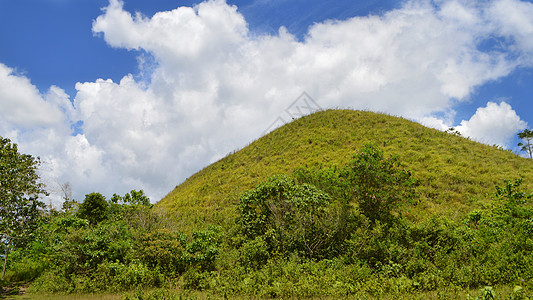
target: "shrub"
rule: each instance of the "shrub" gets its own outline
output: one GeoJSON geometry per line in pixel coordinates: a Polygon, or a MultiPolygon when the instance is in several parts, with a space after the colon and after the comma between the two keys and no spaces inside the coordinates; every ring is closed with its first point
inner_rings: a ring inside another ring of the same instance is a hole
{"type": "Polygon", "coordinates": [[[411,176],[411,172],[400,168],[399,160],[397,156],[392,156],[385,158],[382,151],[374,144],[366,144],[353,158],[344,169],[342,169],[340,175],[341,183],[346,190],[350,193],[351,199],[356,201],[359,205],[359,208],[365,216],[369,218],[372,223],[378,221],[389,224],[393,220],[393,215],[400,204],[413,198],[415,194],[414,188],[416,181],[411,176]]]}
{"type": "Polygon", "coordinates": [[[398,156],[392,156],[385,158],[383,152],[374,144],[366,144],[361,150],[357,152],[346,166],[340,167],[334,166],[326,169],[313,171],[300,169],[295,172],[299,181],[313,184],[337,199],[342,200],[346,203],[357,203],[360,210],[370,221],[372,226],[377,220],[381,223],[390,224],[394,219],[400,204],[410,201],[416,196],[415,189],[417,181],[411,177],[411,172],[401,168],[398,156]]]}
{"type": "Polygon", "coordinates": [[[249,266],[257,268],[266,263],[269,258],[270,258],[270,254],[268,250],[268,246],[266,242],[262,236],[257,236],[255,239],[246,241],[243,245],[241,249],[241,261],[245,266],[249,266]]]}
{"type": "Polygon", "coordinates": [[[210,288],[209,287],[210,272],[204,271],[197,267],[192,267],[187,270],[180,279],[181,284],[184,288],[188,289],[203,290],[210,288]]]}
{"type": "MultiPolygon", "coordinates": [[[[350,209],[333,202],[330,196],[311,185],[307,184],[298,185],[295,181],[287,176],[282,175],[272,177],[258,185],[255,189],[244,193],[240,199],[238,210],[239,215],[236,221],[239,228],[249,241],[253,241],[260,237],[267,247],[268,253],[285,255],[292,252],[299,253],[311,258],[321,258],[334,256],[343,245],[348,225],[345,221],[343,209],[350,209]]],[[[264,260],[264,256],[256,258],[264,260]]]]}
{"type": "Polygon", "coordinates": [[[167,275],[178,274],[184,272],[188,263],[185,255],[186,247],[186,239],[182,234],[173,232],[167,229],[158,229],[152,232],[144,234],[140,237],[138,253],[140,258],[145,264],[151,268],[158,268],[167,275]]]}
{"type": "Polygon", "coordinates": [[[209,226],[208,229],[193,232],[191,243],[187,244],[186,248],[188,255],[187,259],[191,265],[198,268],[202,271],[210,271],[215,269],[215,261],[219,251],[219,246],[222,241],[222,229],[217,226],[209,226]]]}

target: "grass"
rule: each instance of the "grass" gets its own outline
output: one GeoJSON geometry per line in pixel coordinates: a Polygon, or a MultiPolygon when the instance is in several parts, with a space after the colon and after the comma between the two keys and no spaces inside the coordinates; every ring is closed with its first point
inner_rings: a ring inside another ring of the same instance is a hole
{"type": "Polygon", "coordinates": [[[243,192],[254,187],[260,182],[275,174],[290,174],[298,168],[316,168],[345,164],[356,151],[369,142],[378,144],[385,154],[398,155],[406,168],[419,180],[419,198],[416,204],[404,208],[404,215],[414,221],[420,221],[434,214],[441,214],[452,219],[460,218],[473,209],[486,205],[487,193],[494,193],[494,186],[502,184],[505,179],[524,178],[525,190],[533,190],[533,161],[503,150],[423,126],[405,119],[371,112],[346,110],[327,110],[301,118],[274,131],[198,172],[179,185],[157,204],[156,208],[164,211],[174,218],[180,227],[188,231],[210,223],[230,225],[233,220],[238,199],[243,192]]]}
{"type": "Polygon", "coordinates": [[[124,295],[108,294],[41,294],[29,293],[19,296],[18,296],[13,299],[21,299],[44,300],[91,300],[95,299],[104,300],[115,300],[122,299],[124,295]]]}
{"type": "MultiPolygon", "coordinates": [[[[208,299],[223,299],[222,295],[210,293],[205,291],[194,291],[172,290],[164,289],[162,294],[158,294],[156,290],[133,291],[122,294],[40,294],[32,293],[16,296],[10,299],[55,300],[109,300],[128,299],[128,297],[135,299],[195,299],[201,300],[208,299]],[[158,297],[156,295],[165,295],[158,297]],[[141,297],[135,298],[136,295],[141,297]],[[152,298],[149,298],[151,294],[152,298]]],[[[432,291],[417,291],[416,293],[388,294],[373,295],[367,293],[348,296],[343,297],[343,299],[356,299],[409,300],[413,300],[417,299],[421,300],[446,299],[448,300],[473,298],[481,296],[481,289],[462,289],[454,286],[450,286],[443,289],[432,291]]],[[[499,285],[492,288],[496,294],[496,299],[515,299],[514,286],[510,285],[499,285]]],[[[245,296],[232,296],[231,299],[261,299],[261,298],[245,296]]],[[[311,297],[310,299],[339,299],[336,297],[311,297]]],[[[266,300],[271,298],[262,298],[266,300]]]]}

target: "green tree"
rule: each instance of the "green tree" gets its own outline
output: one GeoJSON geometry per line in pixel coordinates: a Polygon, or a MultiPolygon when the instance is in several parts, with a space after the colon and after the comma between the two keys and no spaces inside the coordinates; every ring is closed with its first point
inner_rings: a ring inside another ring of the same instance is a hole
{"type": "Polygon", "coordinates": [[[117,204],[121,202],[124,204],[137,205],[141,205],[149,207],[151,207],[150,200],[144,193],[142,189],[138,191],[134,190],[132,190],[128,193],[126,193],[123,197],[116,194],[114,194],[110,200],[111,203],[115,203],[117,204]]]}
{"type": "Polygon", "coordinates": [[[108,206],[108,204],[105,198],[101,193],[94,193],[86,194],[84,202],[80,206],[78,212],[78,217],[88,220],[91,225],[94,225],[106,219],[106,213],[108,206]]]}
{"type": "Polygon", "coordinates": [[[521,142],[517,144],[521,147],[521,151],[527,152],[528,153],[530,158],[533,159],[533,131],[531,130],[526,129],[522,132],[518,133],[518,137],[523,140],[524,140],[525,144],[521,142]]]}
{"type": "Polygon", "coordinates": [[[461,136],[461,133],[453,127],[449,127],[451,128],[448,128],[445,132],[452,135],[457,136],[461,136]]]}
{"type": "Polygon", "coordinates": [[[5,246],[4,262],[2,272],[2,281],[4,278],[8,256],[10,251],[16,247],[22,246],[31,239],[33,230],[37,227],[40,214],[38,210],[45,206],[39,199],[40,195],[47,194],[42,183],[40,181],[37,173],[37,169],[40,163],[39,159],[27,154],[19,153],[17,145],[8,139],[0,137],[0,240],[5,246]]]}
{"type": "Polygon", "coordinates": [[[338,248],[342,247],[344,239],[348,236],[344,210],[348,210],[351,208],[333,200],[330,196],[312,185],[306,183],[299,185],[290,177],[282,175],[272,177],[258,185],[254,190],[248,191],[241,196],[238,208],[239,215],[236,221],[241,231],[246,237],[249,243],[245,248],[249,248],[250,243],[265,242],[270,253],[277,253],[286,254],[292,252],[299,252],[310,258],[320,258],[336,256],[338,248]]]}
{"type": "Polygon", "coordinates": [[[393,221],[398,208],[401,204],[415,197],[417,181],[411,177],[411,172],[402,168],[397,156],[384,157],[383,151],[374,144],[369,143],[356,153],[347,165],[340,167],[334,166],[328,169],[312,171],[302,169],[296,170],[296,176],[300,182],[310,183],[335,198],[340,199],[346,204],[352,203],[357,204],[359,209],[373,224],[377,221],[389,224],[393,221]]]}
{"type": "Polygon", "coordinates": [[[345,191],[348,191],[350,197],[357,202],[362,213],[373,222],[378,221],[385,223],[389,223],[394,219],[394,214],[401,203],[413,199],[415,195],[415,187],[417,183],[415,179],[411,177],[411,172],[401,168],[399,160],[397,156],[384,157],[383,151],[379,149],[377,145],[373,144],[366,144],[362,149],[355,154],[352,160],[345,168],[340,171],[340,175],[341,183],[345,191]]]}
{"type": "Polygon", "coordinates": [[[149,267],[153,269],[158,268],[166,274],[179,274],[184,272],[187,268],[186,249],[186,238],[183,234],[170,231],[169,229],[163,228],[158,228],[158,229],[142,234],[140,238],[138,249],[138,257],[149,267]]]}

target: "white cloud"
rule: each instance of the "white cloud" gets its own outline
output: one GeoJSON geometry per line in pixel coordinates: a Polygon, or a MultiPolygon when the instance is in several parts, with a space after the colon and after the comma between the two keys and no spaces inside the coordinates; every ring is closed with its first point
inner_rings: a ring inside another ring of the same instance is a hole
{"type": "MultiPolygon", "coordinates": [[[[20,151],[42,157],[43,165],[42,180],[51,187],[57,184],[57,178],[73,176],[69,171],[77,171],[72,168],[53,168],[49,166],[49,161],[64,161],[62,154],[69,145],[64,142],[69,139],[72,131],[70,127],[76,113],[68,95],[61,89],[52,85],[46,94],[41,94],[25,75],[16,74],[14,70],[0,63],[0,135],[8,138],[19,145],[20,151]]],[[[53,202],[57,204],[60,199],[54,197],[53,202]]]]}
{"type": "Polygon", "coordinates": [[[123,10],[123,3],[118,0],[111,0],[109,5],[105,10],[105,14],[97,18],[93,25],[93,32],[98,33],[103,33],[105,41],[112,46],[130,49],[143,49],[152,53],[166,64],[191,64],[198,61],[210,61],[217,60],[224,56],[226,52],[233,50],[238,44],[242,43],[248,31],[244,18],[236,11],[237,7],[228,5],[223,1],[219,0],[200,3],[193,8],[189,7],[181,7],[171,11],[160,12],[148,19],[139,14],[134,16],[123,10]]]}
{"type": "Polygon", "coordinates": [[[491,5],[487,11],[487,16],[495,21],[496,25],[498,25],[493,27],[495,34],[512,40],[513,42],[510,48],[514,51],[518,52],[523,56],[519,61],[525,65],[532,66],[533,62],[533,58],[532,54],[533,48],[533,21],[531,16],[533,16],[533,3],[515,0],[500,0],[491,5]]]}
{"type": "Polygon", "coordinates": [[[63,115],[54,105],[44,100],[35,86],[31,84],[30,80],[25,76],[15,74],[14,70],[0,63],[0,126],[6,127],[9,126],[15,126],[21,128],[28,128],[44,126],[52,126],[63,120],[63,115]]]}
{"type": "Polygon", "coordinates": [[[524,129],[527,127],[527,123],[523,121],[519,117],[509,104],[502,102],[499,104],[492,102],[488,102],[486,107],[478,108],[475,114],[467,121],[465,120],[456,128],[463,136],[467,136],[484,143],[491,145],[498,145],[504,147],[508,147],[508,143],[513,136],[519,131],[524,129]]]}
{"type": "MultiPolygon", "coordinates": [[[[50,112],[26,124],[23,114],[12,118],[11,125],[0,132],[17,133],[19,138],[49,160],[49,173],[60,182],[70,181],[79,200],[87,192],[123,193],[133,188],[144,188],[155,201],[171,190],[174,185],[209,163],[257,138],[304,90],[323,107],[347,107],[385,112],[410,118],[443,130],[454,121],[454,103],[467,100],[476,87],[505,76],[518,67],[531,65],[533,49],[530,44],[532,33],[528,29],[533,23],[530,4],[512,0],[470,2],[464,1],[437,1],[438,5],[425,1],[410,1],[401,8],[379,16],[357,17],[342,21],[328,21],[313,25],[302,42],[281,27],[277,35],[261,35],[249,32],[247,23],[236,7],[219,0],[203,2],[192,8],[184,7],[156,14],[150,18],[124,11],[122,1],[112,0],[103,14],[94,21],[92,30],[113,47],[143,50],[153,56],[155,65],[149,66],[145,59],[140,59],[142,71],[154,70],[146,81],[137,81],[129,74],[119,82],[100,79],[94,82],[77,83],[74,107],[61,89],[53,86],[43,98],[25,77],[9,75],[12,71],[0,64],[0,84],[9,80],[16,82],[21,90],[13,95],[50,112]],[[480,44],[494,38],[506,41],[501,46],[486,50],[480,49],[480,44]],[[13,130],[22,124],[47,127],[38,133],[13,130]],[[82,121],[82,134],[71,136],[70,125],[82,121]],[[50,125],[55,119],[64,119],[61,126],[50,125]],[[55,141],[44,147],[48,139],[55,141]],[[511,21],[508,16],[518,17],[511,21]]],[[[460,126],[464,133],[489,143],[503,144],[524,124],[507,103],[489,104],[460,126]],[[500,127],[489,121],[490,117],[500,122],[500,127]]],[[[12,105],[12,100],[0,103],[12,105]]]]}

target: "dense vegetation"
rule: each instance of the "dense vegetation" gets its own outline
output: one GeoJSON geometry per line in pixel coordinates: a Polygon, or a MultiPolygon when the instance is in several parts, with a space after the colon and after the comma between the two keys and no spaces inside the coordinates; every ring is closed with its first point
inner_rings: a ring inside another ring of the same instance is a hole
{"type": "Polygon", "coordinates": [[[7,260],[12,249],[24,247],[32,237],[32,233],[38,223],[39,209],[45,205],[39,199],[39,194],[45,194],[44,185],[39,182],[39,177],[37,173],[37,169],[39,165],[39,159],[26,154],[19,153],[17,145],[13,143],[8,139],[0,137],[0,242],[2,245],[3,263],[1,279],[3,281],[5,277],[5,272],[7,265],[7,260]]]}
{"type": "Polygon", "coordinates": [[[178,299],[183,292],[198,291],[219,297],[306,297],[465,298],[469,296],[489,299],[496,294],[515,299],[533,298],[533,207],[531,161],[492,147],[480,145],[453,135],[433,131],[401,119],[367,113],[342,111],[320,113],[294,122],[253,143],[248,147],[203,170],[179,187],[154,208],[140,190],[106,200],[100,193],[89,193],[81,204],[67,202],[62,211],[43,211],[40,224],[30,244],[13,250],[6,276],[8,281],[32,281],[31,290],[36,293],[55,292],[68,293],[121,292],[126,299],[178,299]],[[377,131],[388,131],[381,119],[402,134],[374,137],[375,133],[366,132],[370,143],[347,142],[348,138],[335,138],[346,116],[373,119],[377,131]],[[394,144],[402,144],[403,151],[390,152],[394,144]],[[193,210],[201,206],[206,206],[194,219],[193,210]],[[294,130],[316,132],[303,137],[294,130]],[[458,150],[449,155],[443,146],[458,150]],[[170,214],[163,213],[163,208],[172,209],[170,214]],[[417,155],[413,147],[423,147],[417,155]]]}

